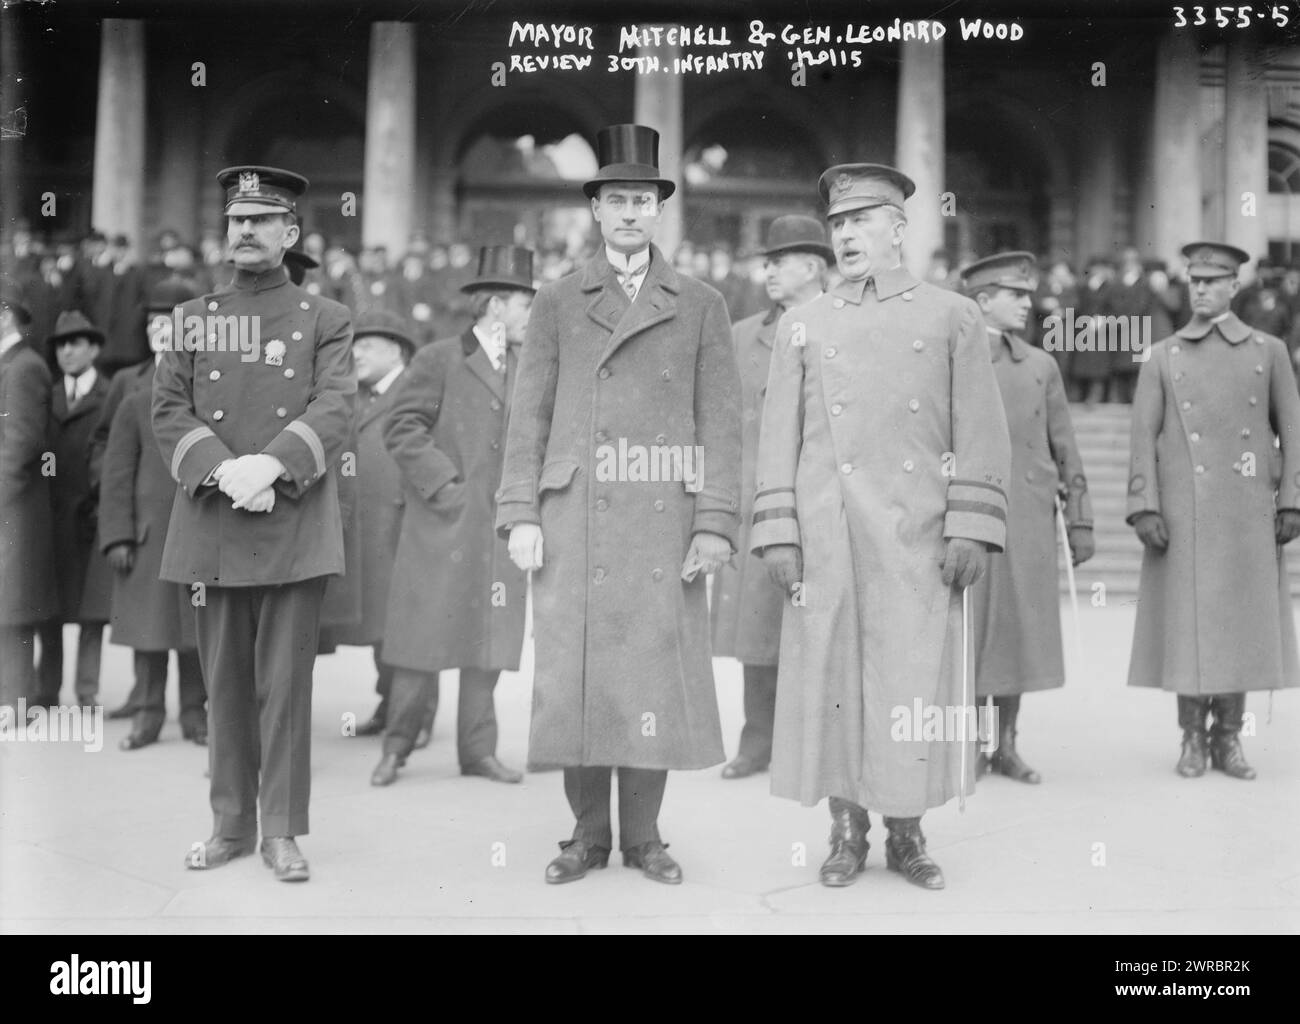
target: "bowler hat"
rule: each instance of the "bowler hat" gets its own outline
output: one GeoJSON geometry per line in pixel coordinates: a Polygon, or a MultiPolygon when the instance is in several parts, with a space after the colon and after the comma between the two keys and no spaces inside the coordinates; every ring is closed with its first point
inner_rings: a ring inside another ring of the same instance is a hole
{"type": "Polygon", "coordinates": [[[359,313],[353,328],[354,341],[364,336],[378,336],[387,338],[401,344],[408,360],[413,356],[417,347],[406,320],[402,317],[390,311],[378,308],[370,308],[359,313]]]}
{"type": "Polygon", "coordinates": [[[462,286],[460,290],[467,293],[482,289],[523,290],[532,292],[536,290],[533,283],[533,253],[528,247],[502,246],[482,246],[479,251],[478,268],[475,278],[462,286]]]}
{"type": "Polygon", "coordinates": [[[675,183],[661,177],[658,166],[658,152],[659,134],[654,128],[635,124],[619,124],[602,128],[597,134],[597,149],[599,169],[595,178],[584,183],[583,191],[590,198],[596,198],[601,185],[619,182],[650,183],[658,186],[662,200],[675,193],[675,183]]]}
{"type": "Polygon", "coordinates": [[[245,165],[226,168],[217,173],[217,181],[226,191],[225,215],[230,216],[252,216],[287,212],[296,214],[296,201],[308,189],[308,180],[301,175],[283,169],[254,165],[245,165]]]}
{"type": "Polygon", "coordinates": [[[198,296],[198,291],[184,279],[175,275],[155,284],[147,296],[145,308],[147,314],[172,311],[176,307],[198,296]]]}
{"type": "Polygon", "coordinates": [[[757,255],[771,257],[793,252],[805,252],[820,256],[829,264],[834,263],[834,252],[827,242],[824,225],[815,218],[802,215],[786,215],[775,218],[769,226],[764,248],[757,255]]]}
{"type": "Polygon", "coordinates": [[[104,334],[82,313],[76,310],[59,313],[54,331],[47,340],[48,345],[56,346],[60,341],[79,337],[86,337],[92,342],[102,346],[105,342],[104,334]]]}

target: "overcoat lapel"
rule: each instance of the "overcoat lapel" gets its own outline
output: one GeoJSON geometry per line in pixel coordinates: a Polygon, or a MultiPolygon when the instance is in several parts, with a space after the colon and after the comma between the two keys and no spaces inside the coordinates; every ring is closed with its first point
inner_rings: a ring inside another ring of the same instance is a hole
{"type": "Polygon", "coordinates": [[[583,291],[597,291],[587,310],[590,318],[610,332],[611,336],[596,365],[603,365],[629,339],[676,316],[677,312],[676,297],[681,288],[678,276],[655,245],[650,245],[651,258],[646,277],[634,301],[629,306],[626,295],[619,288],[602,249],[587,265],[584,272],[583,291]]]}
{"type": "Polygon", "coordinates": [[[462,337],[462,345],[466,358],[466,365],[470,370],[492,393],[496,398],[504,402],[506,396],[505,385],[505,375],[493,369],[491,362],[479,343],[471,328],[462,337]],[[473,346],[471,351],[470,345],[471,341],[473,346]]]}

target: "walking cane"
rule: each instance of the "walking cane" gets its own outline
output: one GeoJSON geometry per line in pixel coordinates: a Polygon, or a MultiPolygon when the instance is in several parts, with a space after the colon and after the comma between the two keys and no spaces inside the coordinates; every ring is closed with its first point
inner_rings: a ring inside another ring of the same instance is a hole
{"type": "Polygon", "coordinates": [[[969,753],[966,709],[971,705],[969,671],[970,625],[970,605],[969,588],[962,588],[962,617],[961,676],[962,711],[959,801],[959,813],[964,813],[965,809],[969,753]]]}
{"type": "Polygon", "coordinates": [[[1076,660],[1076,668],[1081,670],[1083,662],[1078,598],[1072,553],[1069,546],[1068,535],[1061,499],[1058,493],[1055,503],[1056,516],[1064,552],[1073,618],[1076,660]]]}

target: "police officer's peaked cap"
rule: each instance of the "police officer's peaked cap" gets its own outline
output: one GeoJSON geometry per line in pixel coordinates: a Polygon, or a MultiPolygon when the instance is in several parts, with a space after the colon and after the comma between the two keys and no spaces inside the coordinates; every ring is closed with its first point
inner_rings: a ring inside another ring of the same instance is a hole
{"type": "Polygon", "coordinates": [[[1236,247],[1222,243],[1203,241],[1189,244],[1180,251],[1187,260],[1188,277],[1201,278],[1227,276],[1236,276],[1241,265],[1249,261],[1249,254],[1236,247]]]}
{"type": "Polygon", "coordinates": [[[888,205],[902,210],[905,200],[915,192],[915,183],[896,168],[877,164],[842,164],[831,167],[821,175],[818,186],[822,199],[827,205],[826,217],[830,218],[842,213],[888,205]]]}
{"type": "Polygon", "coordinates": [[[293,172],[276,168],[249,165],[225,168],[217,174],[217,180],[226,192],[225,212],[227,216],[248,216],[289,212],[296,213],[296,202],[305,192],[309,184],[306,178],[293,172]]]}

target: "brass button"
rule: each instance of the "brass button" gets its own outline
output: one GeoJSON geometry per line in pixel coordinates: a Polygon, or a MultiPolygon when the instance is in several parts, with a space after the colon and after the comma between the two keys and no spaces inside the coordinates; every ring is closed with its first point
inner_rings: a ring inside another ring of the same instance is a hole
{"type": "Polygon", "coordinates": [[[908,301],[912,301],[914,297],[911,291],[907,291],[902,294],[903,300],[908,301]]]}
{"type": "Polygon", "coordinates": [[[608,437],[607,432],[600,430],[595,433],[595,438],[598,443],[603,443],[607,441],[608,437]]]}
{"type": "Polygon", "coordinates": [[[1170,348],[1170,355],[1177,355],[1180,353],[1181,349],[1179,345],[1172,345],[1170,348]]]}
{"type": "Polygon", "coordinates": [[[1241,438],[1249,438],[1251,435],[1251,430],[1248,428],[1243,428],[1241,432],[1241,438]]]}
{"type": "Polygon", "coordinates": [[[292,379],[295,375],[295,370],[291,367],[289,367],[284,369],[284,377],[288,379],[292,379]]]}
{"type": "Polygon", "coordinates": [[[1255,368],[1255,372],[1258,374],[1262,374],[1264,371],[1263,365],[1257,365],[1255,368]]]}
{"type": "Polygon", "coordinates": [[[839,309],[845,307],[845,300],[841,298],[836,298],[833,302],[834,308],[839,309]]]}
{"type": "Polygon", "coordinates": [[[1251,406],[1255,406],[1258,404],[1258,400],[1256,396],[1251,396],[1248,401],[1251,406]]]}
{"type": "Polygon", "coordinates": [[[300,308],[305,311],[309,309],[310,307],[309,303],[304,300],[300,302],[300,308]]]}
{"type": "Polygon", "coordinates": [[[608,379],[610,375],[610,371],[607,367],[603,367],[599,369],[598,375],[600,379],[608,379]]]}
{"type": "Polygon", "coordinates": [[[501,408],[501,404],[498,400],[494,399],[491,403],[490,407],[492,411],[499,411],[501,408]]]}
{"type": "Polygon", "coordinates": [[[210,301],[207,307],[209,311],[216,311],[218,308],[218,303],[215,301],[210,301]]]}
{"type": "Polygon", "coordinates": [[[653,504],[654,510],[658,512],[663,512],[665,505],[662,499],[656,499],[653,504]]]}
{"type": "Polygon", "coordinates": [[[320,293],[320,285],[316,282],[311,282],[307,284],[306,289],[310,294],[317,295],[320,293]]]}
{"type": "Polygon", "coordinates": [[[924,347],[923,341],[919,339],[915,339],[912,345],[913,349],[918,352],[922,351],[924,347]]]}
{"type": "Polygon", "coordinates": [[[1235,472],[1240,472],[1242,467],[1242,463],[1238,461],[1233,463],[1232,467],[1235,472]]]}
{"type": "Polygon", "coordinates": [[[653,580],[657,582],[662,580],[664,574],[661,569],[655,568],[651,574],[653,580]]]}
{"type": "Polygon", "coordinates": [[[1186,411],[1190,409],[1192,404],[1189,400],[1182,401],[1182,409],[1186,411]]]}
{"type": "Polygon", "coordinates": [[[213,412],[212,417],[213,421],[221,421],[224,417],[224,410],[218,409],[213,412]]]}
{"type": "Polygon", "coordinates": [[[277,417],[281,418],[285,418],[287,415],[287,409],[284,407],[278,407],[276,410],[277,417]]]}
{"type": "Polygon", "coordinates": [[[301,331],[294,331],[291,336],[293,340],[297,341],[302,340],[303,336],[301,331]]]}
{"type": "Polygon", "coordinates": [[[836,353],[836,348],[832,346],[825,349],[825,357],[829,359],[834,357],[836,353]]]}
{"type": "Polygon", "coordinates": [[[671,378],[671,374],[669,369],[664,369],[661,374],[662,379],[665,381],[669,381],[671,378]]]}
{"type": "Polygon", "coordinates": [[[1174,375],[1175,382],[1183,380],[1184,374],[1181,370],[1174,375]]]}
{"type": "Polygon", "coordinates": [[[596,503],[596,507],[598,511],[606,511],[609,507],[607,499],[601,498],[596,503]]]}
{"type": "Polygon", "coordinates": [[[1203,474],[1205,471],[1205,467],[1199,464],[1195,466],[1195,472],[1198,474],[1203,474]]]}
{"type": "Polygon", "coordinates": [[[920,407],[920,402],[914,398],[909,401],[908,406],[909,410],[914,413],[918,412],[920,407]]]}
{"type": "Polygon", "coordinates": [[[603,583],[606,575],[606,570],[602,567],[597,567],[593,574],[593,581],[598,584],[603,583]]]}
{"type": "Polygon", "coordinates": [[[661,444],[666,443],[666,434],[661,433],[656,436],[656,443],[661,444]]]}
{"type": "Polygon", "coordinates": [[[492,451],[496,451],[500,449],[500,444],[497,440],[490,441],[490,448],[492,451]]]}
{"type": "Polygon", "coordinates": [[[1028,470],[1025,475],[1026,482],[1032,482],[1034,478],[1033,470],[1028,470]]]}
{"type": "Polygon", "coordinates": [[[912,460],[905,460],[903,464],[903,468],[905,472],[910,473],[914,471],[915,465],[912,460]]]}
{"type": "Polygon", "coordinates": [[[1190,435],[1190,440],[1193,442],[1200,442],[1200,434],[1197,432],[1192,432],[1190,435]]]}
{"type": "Polygon", "coordinates": [[[842,405],[836,403],[831,406],[831,410],[832,415],[837,416],[841,415],[843,410],[842,405]]]}
{"type": "Polygon", "coordinates": [[[848,463],[843,463],[840,468],[842,474],[847,475],[851,474],[853,470],[852,464],[848,463]]]}
{"type": "Polygon", "coordinates": [[[217,369],[213,369],[209,374],[209,381],[215,381],[219,380],[221,376],[221,372],[217,369]]]}

